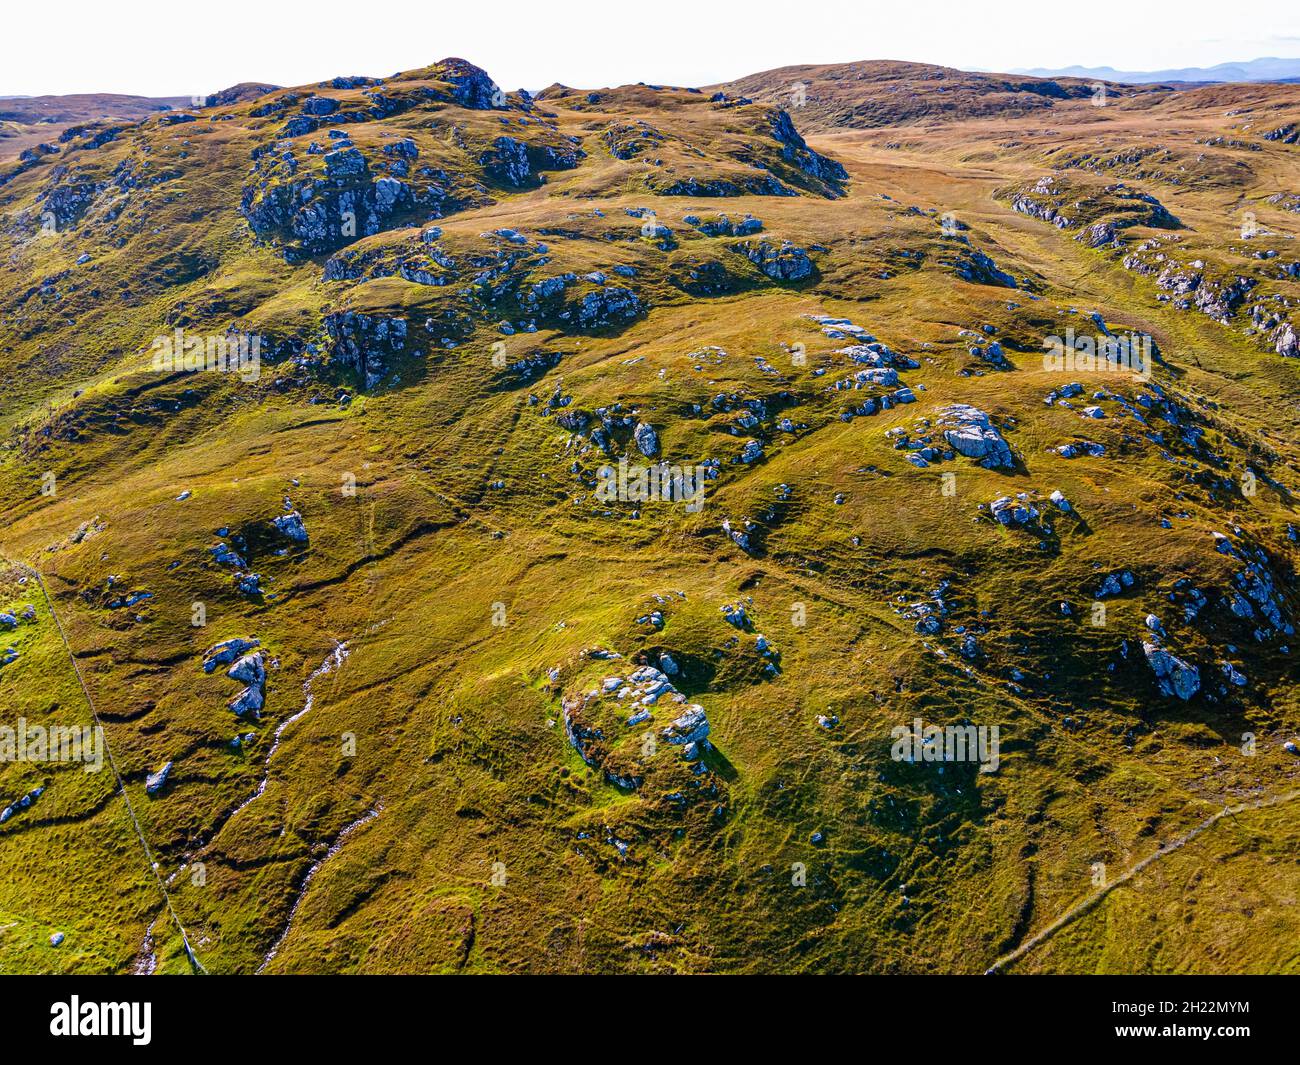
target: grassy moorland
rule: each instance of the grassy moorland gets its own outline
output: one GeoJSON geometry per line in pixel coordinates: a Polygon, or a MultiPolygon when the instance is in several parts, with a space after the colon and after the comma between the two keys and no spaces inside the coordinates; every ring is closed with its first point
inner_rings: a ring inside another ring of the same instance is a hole
{"type": "MultiPolygon", "coordinates": [[[[706,91],[640,86],[503,95],[473,66],[449,61],[382,81],[347,79],[133,121],[96,124],[31,161],[0,163],[0,568],[0,653],[1,722],[91,723],[81,672],[121,777],[68,764],[0,763],[0,807],[45,788],[0,826],[0,972],[190,972],[178,925],[207,972],[979,972],[1221,808],[1288,795],[1300,779],[1295,651],[1300,365],[1285,343],[1300,292],[1295,144],[1265,135],[1300,120],[1300,88],[1118,89],[1101,108],[1081,86],[967,75],[958,94],[932,75],[836,77],[834,100],[809,75],[808,125],[786,96],[784,72],[706,91]],[[653,428],[655,459],[715,470],[702,507],[598,498],[599,466],[649,463],[636,426],[653,428]],[[1000,728],[1000,766],[895,761],[890,731],[914,720],[1000,728]],[[639,725],[605,682],[667,657],[674,689],[707,715],[710,741],[686,761],[664,696],[639,725]],[[1151,376],[1043,366],[1046,336],[1099,333],[1150,335],[1161,356],[1151,376]],[[258,376],[154,367],[154,339],[258,336],[258,376]],[[258,639],[266,674],[260,719],[229,710],[241,683],[203,667],[205,650],[229,638],[258,639]],[[1002,465],[944,451],[954,403],[979,408],[1011,453],[1002,465]],[[1162,690],[1143,640],[1197,671],[1195,691],[1162,690]],[[1036,517],[1000,524],[988,504],[1021,493],[1036,517]],[[884,346],[854,351],[851,327],[813,318],[847,319],[884,346]],[[286,537],[272,519],[299,513],[308,539],[286,537]],[[34,579],[40,571],[72,655],[34,579]]],[[[1234,814],[1152,863],[1008,967],[1015,972],[1296,972],[1297,807],[1283,803],[1234,814]]]]}

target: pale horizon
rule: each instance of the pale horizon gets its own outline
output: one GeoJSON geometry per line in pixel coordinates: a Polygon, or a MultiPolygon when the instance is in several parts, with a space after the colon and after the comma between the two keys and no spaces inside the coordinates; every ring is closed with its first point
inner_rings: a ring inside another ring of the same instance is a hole
{"type": "Polygon", "coordinates": [[[778,67],[887,59],[1001,73],[1075,66],[1147,71],[1300,56],[1300,15],[1294,5],[1268,0],[1255,5],[1255,17],[1225,25],[1211,0],[1188,0],[1181,25],[1207,27],[1205,38],[1169,39],[1167,17],[1119,0],[1096,0],[1064,40],[1050,20],[1014,25],[952,0],[917,0],[902,10],[882,4],[837,0],[806,7],[770,1],[703,6],[680,0],[666,0],[651,17],[587,0],[546,8],[510,0],[463,10],[436,9],[402,0],[387,6],[384,19],[357,20],[355,7],[331,0],[315,5],[309,22],[301,11],[236,0],[209,10],[144,0],[110,9],[83,0],[69,0],[58,27],[49,27],[46,13],[23,8],[6,14],[9,41],[0,75],[0,97],[108,93],[155,97],[207,95],[243,81],[302,86],[345,74],[384,77],[456,55],[485,69],[504,89],[539,89],[556,82],[587,89],[638,82],[699,87],[778,67]]]}

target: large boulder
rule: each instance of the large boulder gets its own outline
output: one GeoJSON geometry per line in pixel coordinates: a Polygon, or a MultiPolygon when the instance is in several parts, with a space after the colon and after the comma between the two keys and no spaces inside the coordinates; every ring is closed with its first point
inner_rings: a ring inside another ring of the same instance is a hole
{"type": "Polygon", "coordinates": [[[1191,698],[1200,688],[1200,680],[1198,668],[1172,654],[1155,643],[1143,641],[1143,648],[1147,661],[1156,677],[1159,689],[1164,694],[1185,701],[1191,698]]]}
{"type": "Polygon", "coordinates": [[[297,510],[272,518],[272,523],[280,534],[297,543],[307,543],[309,538],[301,515],[297,510]]]}
{"type": "Polygon", "coordinates": [[[255,639],[232,638],[219,642],[208,649],[204,655],[203,669],[205,673],[211,673],[220,665],[225,665],[235,661],[249,651],[259,646],[259,641],[255,639]]]}
{"type": "Polygon", "coordinates": [[[636,426],[634,432],[634,438],[638,448],[644,456],[652,458],[658,455],[660,446],[656,431],[652,426],[644,422],[639,422],[636,426]]]}
{"type": "Polygon", "coordinates": [[[146,792],[149,797],[156,797],[165,786],[173,766],[173,762],[169,761],[160,768],[146,777],[146,792]]]}
{"type": "Polygon", "coordinates": [[[263,654],[257,653],[246,655],[233,664],[227,673],[229,677],[243,684],[261,688],[265,681],[265,670],[263,654]]]}
{"type": "Polygon", "coordinates": [[[979,465],[989,468],[1008,468],[1014,466],[1014,457],[1009,445],[984,411],[966,404],[957,404],[944,409],[941,413],[940,424],[950,426],[944,429],[944,437],[952,448],[960,454],[977,460],[979,465]]]}

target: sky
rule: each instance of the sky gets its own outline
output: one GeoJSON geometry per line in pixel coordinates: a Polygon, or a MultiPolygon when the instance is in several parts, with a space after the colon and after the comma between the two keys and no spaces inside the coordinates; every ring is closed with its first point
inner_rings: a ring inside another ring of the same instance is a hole
{"type": "Polygon", "coordinates": [[[983,0],[570,0],[384,0],[373,5],[352,0],[213,0],[203,3],[182,0],[60,0],[59,4],[13,3],[0,18],[0,96],[111,92],[153,96],[202,96],[244,80],[296,86],[343,74],[384,76],[458,55],[485,69],[504,89],[539,89],[557,81],[584,89],[636,82],[703,86],[779,66],[875,59],[913,60],[977,70],[1107,66],[1122,70],[1152,70],[1273,56],[1300,57],[1300,4],[1292,0],[1250,0],[1226,13],[1221,0],[1085,0],[1081,3],[1017,5],[983,0]]]}

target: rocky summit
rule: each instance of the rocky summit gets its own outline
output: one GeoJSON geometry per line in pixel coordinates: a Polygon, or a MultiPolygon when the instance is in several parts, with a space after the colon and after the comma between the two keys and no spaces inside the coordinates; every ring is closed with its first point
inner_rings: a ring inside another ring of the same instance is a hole
{"type": "Polygon", "coordinates": [[[888,62],[784,67],[719,85],[506,90],[470,60],[450,58],[388,77],[350,76],[286,88],[255,81],[204,97],[0,100],[0,973],[1272,972],[1295,968],[1300,609],[1300,85],[1125,85],[888,62]]]}

